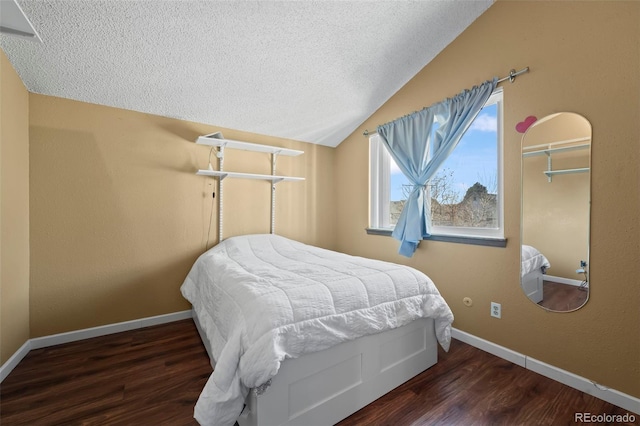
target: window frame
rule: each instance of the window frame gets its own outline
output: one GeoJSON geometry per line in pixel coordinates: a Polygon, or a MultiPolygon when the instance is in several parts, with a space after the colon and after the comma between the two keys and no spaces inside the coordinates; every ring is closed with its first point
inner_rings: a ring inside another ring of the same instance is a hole
{"type": "MultiPolygon", "coordinates": [[[[446,226],[432,226],[432,235],[422,239],[503,247],[507,245],[504,236],[504,167],[503,154],[504,138],[503,115],[503,91],[500,87],[495,89],[486,102],[483,108],[490,105],[497,104],[496,112],[497,126],[497,175],[498,193],[496,206],[498,218],[498,228],[477,228],[446,226]]],[[[367,233],[377,235],[391,235],[394,227],[390,223],[390,207],[391,157],[377,134],[373,134],[369,139],[369,154],[370,158],[369,179],[370,188],[369,225],[367,233]]]]}

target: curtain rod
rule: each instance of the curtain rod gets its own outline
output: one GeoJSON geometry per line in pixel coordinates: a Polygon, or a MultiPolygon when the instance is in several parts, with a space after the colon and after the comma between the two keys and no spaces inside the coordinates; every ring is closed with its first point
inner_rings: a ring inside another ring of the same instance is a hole
{"type": "Polygon", "coordinates": [[[508,80],[512,83],[514,82],[516,77],[521,74],[526,73],[529,71],[529,67],[526,67],[516,72],[515,69],[511,69],[508,76],[502,78],[498,80],[497,79],[497,83],[500,83],[504,81],[508,80]]]}
{"type": "MultiPolygon", "coordinates": [[[[512,83],[514,82],[517,76],[528,72],[530,67],[526,67],[518,71],[514,70],[516,69],[511,69],[508,76],[501,78],[497,80],[497,84],[505,81],[508,80],[512,83]]],[[[371,131],[365,130],[363,133],[364,136],[368,136],[370,135],[377,134],[377,131],[371,131]]]]}

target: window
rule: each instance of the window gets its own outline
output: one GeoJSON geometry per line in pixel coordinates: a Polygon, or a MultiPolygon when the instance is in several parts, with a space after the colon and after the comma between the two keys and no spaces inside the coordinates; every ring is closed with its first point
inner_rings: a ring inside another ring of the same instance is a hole
{"type": "MultiPolygon", "coordinates": [[[[428,186],[431,202],[432,236],[452,236],[502,239],[504,235],[503,227],[502,118],[502,89],[497,89],[488,100],[453,152],[430,181],[428,186]]],[[[370,137],[370,228],[377,230],[392,230],[399,216],[410,189],[408,181],[387,151],[377,134],[370,137]]]]}

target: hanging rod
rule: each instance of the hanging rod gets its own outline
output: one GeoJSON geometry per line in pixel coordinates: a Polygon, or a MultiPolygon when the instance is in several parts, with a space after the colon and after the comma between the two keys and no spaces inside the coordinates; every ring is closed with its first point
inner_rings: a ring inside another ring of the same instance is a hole
{"type": "MultiPolygon", "coordinates": [[[[516,69],[511,69],[508,76],[502,78],[497,80],[497,84],[505,81],[508,80],[512,83],[515,81],[516,77],[522,74],[529,72],[529,67],[526,67],[518,71],[514,70],[516,69]]],[[[363,136],[367,136],[375,134],[377,134],[377,131],[370,131],[366,130],[363,132],[363,136]]]]}

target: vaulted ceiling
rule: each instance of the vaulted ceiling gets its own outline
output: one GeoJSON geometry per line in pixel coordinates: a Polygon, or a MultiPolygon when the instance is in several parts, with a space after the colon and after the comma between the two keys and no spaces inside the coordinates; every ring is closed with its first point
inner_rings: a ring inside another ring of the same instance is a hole
{"type": "Polygon", "coordinates": [[[492,0],[348,1],[218,1],[16,0],[41,38],[42,43],[1,34],[0,45],[30,92],[55,96],[330,146],[339,144],[492,4],[492,0]]]}

